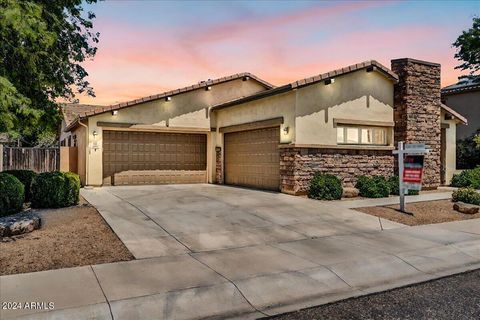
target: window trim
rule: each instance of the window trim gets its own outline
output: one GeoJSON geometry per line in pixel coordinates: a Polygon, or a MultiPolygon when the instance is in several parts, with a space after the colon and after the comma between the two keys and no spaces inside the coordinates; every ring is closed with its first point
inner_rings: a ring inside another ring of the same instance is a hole
{"type": "Polygon", "coordinates": [[[346,146],[388,146],[390,145],[388,137],[389,136],[388,131],[389,127],[378,126],[354,125],[336,125],[337,135],[337,145],[346,146]],[[362,143],[362,129],[381,129],[384,134],[385,143],[362,143]],[[345,142],[347,138],[347,128],[357,129],[358,133],[358,142],[354,143],[349,142],[345,142]],[[338,131],[341,127],[343,130],[343,137],[344,142],[338,142],[338,131]]]}

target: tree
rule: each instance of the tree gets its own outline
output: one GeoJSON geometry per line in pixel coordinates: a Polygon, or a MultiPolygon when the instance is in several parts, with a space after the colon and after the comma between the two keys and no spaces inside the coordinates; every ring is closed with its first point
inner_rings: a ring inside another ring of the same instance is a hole
{"type": "Polygon", "coordinates": [[[473,27],[462,33],[453,44],[457,51],[454,57],[463,62],[454,68],[464,70],[470,70],[471,75],[475,72],[480,70],[480,17],[473,17],[473,27]]]}
{"type": "MultiPolygon", "coordinates": [[[[24,145],[36,145],[39,139],[48,141],[47,136],[57,135],[61,117],[57,100],[75,101],[76,94],[84,93],[94,97],[94,92],[86,78],[88,74],[81,64],[87,59],[93,58],[96,52],[99,34],[92,31],[95,15],[91,12],[84,13],[81,0],[0,0],[0,132],[7,132],[10,137],[21,140],[24,145]]],[[[97,0],[86,0],[87,3],[93,3],[97,0]]]]}

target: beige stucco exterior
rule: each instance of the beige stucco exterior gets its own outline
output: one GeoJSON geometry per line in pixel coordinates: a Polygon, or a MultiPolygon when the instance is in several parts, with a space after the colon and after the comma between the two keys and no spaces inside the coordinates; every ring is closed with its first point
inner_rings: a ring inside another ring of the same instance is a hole
{"type": "Polygon", "coordinates": [[[321,82],[283,93],[248,102],[216,111],[212,117],[213,126],[217,128],[216,146],[223,147],[223,140],[219,128],[275,118],[284,117],[284,122],[280,127],[281,133],[280,143],[287,144],[327,146],[337,146],[337,134],[335,120],[351,120],[359,125],[363,123],[377,122],[384,125],[389,122],[388,133],[388,139],[389,145],[393,145],[393,82],[378,72],[366,73],[364,69],[336,78],[334,83],[327,85],[321,82]]]}
{"type": "MultiPolygon", "coordinates": [[[[244,81],[242,78],[213,85],[209,92],[204,88],[190,91],[176,95],[172,95],[171,100],[160,99],[135,105],[131,107],[120,109],[115,116],[111,111],[88,117],[88,142],[85,146],[86,185],[102,185],[103,180],[102,171],[103,162],[102,153],[103,130],[127,130],[169,132],[204,132],[207,136],[207,147],[209,151],[207,155],[207,163],[212,163],[214,154],[210,129],[209,106],[231,100],[265,90],[265,86],[252,79],[244,81]],[[98,122],[117,124],[121,123],[138,124],[127,129],[102,126],[98,122]]],[[[212,165],[207,165],[207,175],[210,182],[213,178],[212,165]]],[[[79,159],[82,153],[79,152],[79,159]]]]}
{"type": "Polygon", "coordinates": [[[441,118],[442,130],[445,130],[445,136],[442,142],[442,147],[445,151],[445,159],[441,159],[444,164],[445,185],[449,185],[453,176],[456,172],[456,136],[457,128],[462,126],[459,120],[454,118],[447,120],[446,113],[443,109],[441,113],[441,118]]]}

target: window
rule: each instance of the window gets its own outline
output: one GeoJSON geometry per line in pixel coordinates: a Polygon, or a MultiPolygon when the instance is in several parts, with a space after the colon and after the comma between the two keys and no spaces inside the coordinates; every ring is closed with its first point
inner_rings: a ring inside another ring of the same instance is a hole
{"type": "Polygon", "coordinates": [[[383,127],[363,127],[341,126],[337,126],[337,144],[353,144],[376,145],[387,145],[387,129],[383,127]]]}

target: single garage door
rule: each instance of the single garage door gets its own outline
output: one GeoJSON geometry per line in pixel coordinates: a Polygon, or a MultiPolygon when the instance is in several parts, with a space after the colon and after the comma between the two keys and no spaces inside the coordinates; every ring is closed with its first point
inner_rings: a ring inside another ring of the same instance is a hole
{"type": "Polygon", "coordinates": [[[147,184],[194,183],[206,183],[206,134],[165,133],[122,131],[105,131],[103,133],[103,175],[104,185],[147,184]]]}
{"type": "Polygon", "coordinates": [[[270,190],[279,190],[280,181],[279,166],[279,151],[278,147],[280,139],[280,132],[279,127],[274,127],[229,133],[225,133],[224,140],[225,161],[224,165],[225,169],[225,184],[244,186],[270,190]]]}

